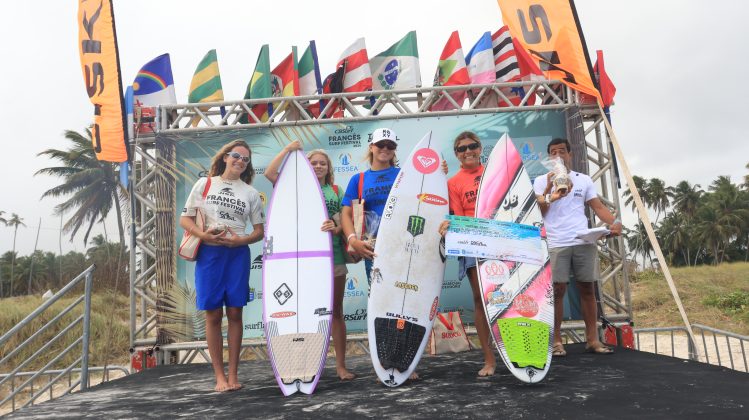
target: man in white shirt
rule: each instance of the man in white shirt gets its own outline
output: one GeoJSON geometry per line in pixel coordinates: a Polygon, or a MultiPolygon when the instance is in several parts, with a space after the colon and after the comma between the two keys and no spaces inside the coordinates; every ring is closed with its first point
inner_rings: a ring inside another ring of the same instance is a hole
{"type": "Polygon", "coordinates": [[[555,319],[553,356],[566,356],[561,337],[561,325],[563,314],[563,300],[571,272],[574,276],[581,299],[581,303],[586,332],[586,351],[597,354],[609,354],[614,351],[599,341],[597,326],[597,308],[595,292],[598,260],[597,245],[577,238],[577,232],[588,229],[588,221],[584,209],[588,205],[598,218],[609,226],[611,235],[620,235],[622,228],[621,223],[600,200],[592,180],[589,176],[570,170],[572,155],[569,140],[556,138],[548,144],[547,149],[550,158],[561,158],[568,172],[569,182],[568,188],[553,188],[554,172],[535,178],[534,189],[544,221],[550,257],[555,300],[555,319]]]}

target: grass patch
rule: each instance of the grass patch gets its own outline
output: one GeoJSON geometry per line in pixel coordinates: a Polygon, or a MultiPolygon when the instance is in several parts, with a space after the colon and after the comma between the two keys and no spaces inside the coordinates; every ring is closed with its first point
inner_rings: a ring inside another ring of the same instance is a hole
{"type": "MultiPolygon", "coordinates": [[[[683,267],[670,270],[690,322],[697,323],[745,335],[749,334],[749,263],[727,263],[716,266],[683,267]]],[[[631,283],[633,312],[637,328],[658,327],[683,325],[678,309],[662,273],[647,271],[634,274],[631,283]]]]}
{"type": "MultiPolygon", "coordinates": [[[[110,365],[114,364],[125,365],[129,363],[129,297],[121,295],[113,296],[110,291],[92,294],[89,366],[103,366],[106,361],[110,365]]],[[[51,340],[71,322],[83,314],[83,301],[70,312],[33,340],[29,346],[0,366],[0,372],[9,372],[43,345],[51,340]]],[[[9,330],[44,302],[39,296],[24,296],[0,299],[0,331],[5,332],[9,330]]],[[[75,301],[78,295],[61,299],[45,311],[0,348],[0,360],[11,352],[49,321],[75,301]]],[[[82,325],[79,324],[63,335],[33,361],[22,368],[23,371],[37,370],[46,364],[75,341],[82,333],[82,325]]],[[[51,369],[63,369],[71,365],[81,354],[81,346],[77,346],[59,361],[55,363],[51,369]]]]}

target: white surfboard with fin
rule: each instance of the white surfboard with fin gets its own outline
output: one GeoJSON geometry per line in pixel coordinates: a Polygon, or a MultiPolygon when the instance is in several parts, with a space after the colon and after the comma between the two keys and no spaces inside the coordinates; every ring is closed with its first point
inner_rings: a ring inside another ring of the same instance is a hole
{"type": "Polygon", "coordinates": [[[368,308],[368,331],[370,352],[374,368],[380,380],[388,386],[395,387],[405,382],[417,366],[428,340],[436,313],[443,280],[445,263],[444,243],[437,229],[448,213],[448,194],[446,177],[441,168],[441,161],[434,137],[429,131],[415,147],[407,159],[401,161],[401,169],[390,192],[379,227],[371,276],[372,280],[368,308]]]}
{"type": "Polygon", "coordinates": [[[319,230],[327,217],[324,198],[315,174],[308,161],[299,150],[288,155],[281,169],[269,204],[263,252],[263,297],[265,332],[269,357],[279,386],[286,397],[298,391],[309,394],[314,391],[324,367],[329,341],[332,315],[333,277],[333,260],[331,234],[319,230]]]}

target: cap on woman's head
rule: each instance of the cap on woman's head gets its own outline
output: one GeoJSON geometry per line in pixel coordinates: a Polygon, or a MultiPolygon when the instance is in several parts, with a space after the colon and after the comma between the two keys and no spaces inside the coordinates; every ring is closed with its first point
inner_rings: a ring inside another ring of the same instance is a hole
{"type": "Polygon", "coordinates": [[[371,144],[375,144],[381,141],[390,141],[398,143],[398,139],[395,132],[389,128],[378,128],[370,135],[369,142],[371,144]]]}

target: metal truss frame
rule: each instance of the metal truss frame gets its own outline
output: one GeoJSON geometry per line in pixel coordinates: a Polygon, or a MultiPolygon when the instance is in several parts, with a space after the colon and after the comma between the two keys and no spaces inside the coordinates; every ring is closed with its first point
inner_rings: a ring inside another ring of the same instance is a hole
{"type": "MultiPolygon", "coordinates": [[[[280,126],[299,126],[323,123],[429,117],[438,116],[554,110],[564,110],[568,117],[567,130],[569,138],[582,153],[575,153],[582,158],[583,171],[589,173],[597,185],[602,201],[619,214],[618,177],[616,173],[612,146],[602,125],[604,118],[596,104],[555,80],[506,83],[377,91],[362,93],[344,93],[193,104],[163,105],[157,109],[154,128],[160,132],[192,133],[243,128],[248,130],[280,126]],[[308,111],[310,102],[324,101],[320,115],[332,115],[335,110],[343,110],[346,116],[341,118],[317,118],[308,111]],[[271,104],[272,111],[268,120],[263,123],[253,110],[254,105],[271,104]],[[430,112],[430,107],[441,99],[449,103],[453,109],[430,112]],[[463,104],[456,102],[450,94],[468,90],[468,100],[463,104]],[[524,95],[516,105],[511,104],[509,96],[522,89],[524,95]],[[499,100],[511,105],[500,107],[487,107],[488,103],[497,104],[499,100]]],[[[174,224],[173,204],[156,197],[174,197],[173,186],[170,193],[163,194],[173,180],[173,150],[157,150],[154,133],[139,135],[131,142],[133,161],[131,195],[134,199],[131,230],[130,299],[130,344],[134,348],[166,346],[173,352],[180,348],[179,343],[173,343],[159,331],[159,315],[165,284],[175,279],[157,275],[159,264],[175,267],[174,237],[161,238],[156,235],[157,225],[174,224]]],[[[601,248],[602,305],[608,320],[623,322],[630,320],[632,314],[628,279],[625,267],[625,248],[622,238],[607,239],[601,248]]],[[[184,343],[186,350],[195,349],[194,344],[184,343]]],[[[136,110],[136,125],[143,124],[137,118],[140,113],[136,110]]],[[[591,214],[592,224],[599,224],[591,214]]]]}

